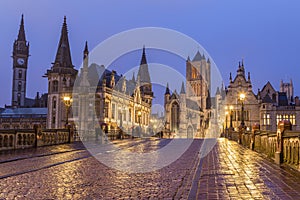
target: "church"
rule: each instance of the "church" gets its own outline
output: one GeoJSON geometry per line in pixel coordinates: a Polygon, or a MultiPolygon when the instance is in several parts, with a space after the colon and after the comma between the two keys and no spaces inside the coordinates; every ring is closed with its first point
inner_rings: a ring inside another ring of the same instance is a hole
{"type": "Polygon", "coordinates": [[[164,98],[165,118],[165,126],[164,135],[171,135],[174,137],[186,138],[203,137],[205,136],[205,131],[210,127],[211,109],[211,99],[210,95],[211,85],[211,64],[209,59],[206,59],[204,53],[202,56],[198,50],[196,54],[192,60],[188,57],[186,61],[186,85],[183,81],[179,95],[176,90],[171,92],[167,84],[164,98]]]}

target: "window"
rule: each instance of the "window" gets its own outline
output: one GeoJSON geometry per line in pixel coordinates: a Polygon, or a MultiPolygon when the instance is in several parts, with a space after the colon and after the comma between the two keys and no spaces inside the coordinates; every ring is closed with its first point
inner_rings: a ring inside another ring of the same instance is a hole
{"type": "Polygon", "coordinates": [[[115,119],[115,104],[112,104],[112,119],[115,119]]]}
{"type": "Polygon", "coordinates": [[[18,91],[21,91],[22,87],[22,82],[20,80],[18,83],[18,91]]]}
{"type": "Polygon", "coordinates": [[[131,118],[132,112],[131,108],[129,108],[129,115],[128,113],[129,117],[128,115],[128,121],[131,122],[131,118]]]}
{"type": "Polygon", "coordinates": [[[295,116],[296,115],[290,115],[290,121],[292,125],[296,125],[295,116]]]}
{"type": "Polygon", "coordinates": [[[279,121],[283,120],[282,119],[282,115],[277,115],[276,118],[276,123],[278,126],[279,121]]]}
{"type": "Polygon", "coordinates": [[[56,105],[57,101],[56,102],[56,97],[53,97],[52,105],[53,109],[56,109],[56,105]]]}
{"type": "Polygon", "coordinates": [[[58,92],[58,82],[56,79],[54,82],[53,80],[52,91],[53,92],[58,92]]]}
{"type": "Polygon", "coordinates": [[[270,114],[263,114],[263,125],[270,125],[270,114]]]}
{"type": "Polygon", "coordinates": [[[52,124],[55,124],[55,121],[56,119],[54,115],[52,118],[52,124]]]}
{"type": "Polygon", "coordinates": [[[22,70],[19,70],[18,78],[21,79],[22,79],[22,70]]]}
{"type": "Polygon", "coordinates": [[[109,102],[105,102],[104,109],[104,117],[107,118],[108,118],[109,104],[109,102]]]}
{"type": "Polygon", "coordinates": [[[232,121],[236,121],[236,111],[233,111],[232,114],[232,121]]]}

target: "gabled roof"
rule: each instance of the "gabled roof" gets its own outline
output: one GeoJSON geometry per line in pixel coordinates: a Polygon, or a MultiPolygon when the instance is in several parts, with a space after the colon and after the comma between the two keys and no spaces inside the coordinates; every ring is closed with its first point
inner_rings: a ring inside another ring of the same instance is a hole
{"type": "Polygon", "coordinates": [[[264,98],[263,96],[262,103],[273,103],[273,101],[269,95],[267,93],[264,98]]]}

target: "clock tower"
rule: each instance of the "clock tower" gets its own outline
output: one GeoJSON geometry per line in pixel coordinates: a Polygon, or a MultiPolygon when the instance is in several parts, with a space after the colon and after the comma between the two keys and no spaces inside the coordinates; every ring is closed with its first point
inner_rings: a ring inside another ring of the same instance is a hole
{"type": "Polygon", "coordinates": [[[14,41],[13,48],[13,56],[12,54],[13,62],[13,68],[12,97],[12,101],[11,103],[12,107],[24,107],[25,105],[26,91],[26,75],[28,63],[29,51],[29,44],[26,40],[24,26],[24,21],[23,16],[22,14],[21,22],[20,26],[17,40],[14,41]]]}

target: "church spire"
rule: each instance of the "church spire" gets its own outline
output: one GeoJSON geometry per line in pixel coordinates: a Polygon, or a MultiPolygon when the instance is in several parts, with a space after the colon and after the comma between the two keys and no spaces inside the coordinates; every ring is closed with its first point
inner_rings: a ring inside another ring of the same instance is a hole
{"type": "Polygon", "coordinates": [[[185,94],[184,82],[182,81],[181,89],[180,94],[185,94]]]}
{"type": "Polygon", "coordinates": [[[66,16],[65,15],[63,25],[62,27],[60,39],[56,56],[55,60],[55,64],[58,66],[63,67],[72,67],[73,69],[73,65],[72,63],[70,49],[68,37],[68,33],[66,20],[66,16]]]}
{"type": "Polygon", "coordinates": [[[141,83],[151,83],[150,78],[149,70],[148,69],[148,65],[146,59],[145,47],[144,45],[143,50],[142,57],[140,66],[139,68],[138,75],[140,79],[141,83]]]}
{"type": "Polygon", "coordinates": [[[142,57],[140,65],[148,64],[147,63],[145,51],[145,46],[143,46],[143,50],[142,57]]]}
{"type": "Polygon", "coordinates": [[[170,95],[169,84],[167,83],[165,94],[165,95],[168,94],[170,95]]]}
{"type": "Polygon", "coordinates": [[[89,53],[88,48],[88,44],[86,40],[85,45],[85,47],[83,53],[83,69],[87,71],[88,69],[88,57],[89,53]]]}
{"type": "Polygon", "coordinates": [[[18,35],[18,39],[16,40],[21,41],[26,41],[25,33],[24,24],[24,18],[23,14],[22,14],[20,26],[18,35]]]}

